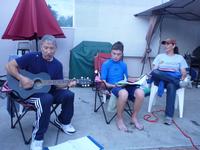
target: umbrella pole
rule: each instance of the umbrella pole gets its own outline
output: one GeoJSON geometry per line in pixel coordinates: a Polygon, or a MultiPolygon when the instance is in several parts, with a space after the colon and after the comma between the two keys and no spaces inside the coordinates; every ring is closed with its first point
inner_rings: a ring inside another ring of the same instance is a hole
{"type": "Polygon", "coordinates": [[[36,51],[38,51],[38,38],[36,38],[36,51]]]}

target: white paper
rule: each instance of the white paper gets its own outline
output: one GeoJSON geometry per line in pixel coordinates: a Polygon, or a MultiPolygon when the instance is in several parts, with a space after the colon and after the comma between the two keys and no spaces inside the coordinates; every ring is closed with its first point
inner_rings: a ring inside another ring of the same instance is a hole
{"type": "Polygon", "coordinates": [[[53,146],[47,148],[50,150],[100,150],[100,148],[92,141],[86,136],[75,140],[69,140],[69,141],[53,146]]]}

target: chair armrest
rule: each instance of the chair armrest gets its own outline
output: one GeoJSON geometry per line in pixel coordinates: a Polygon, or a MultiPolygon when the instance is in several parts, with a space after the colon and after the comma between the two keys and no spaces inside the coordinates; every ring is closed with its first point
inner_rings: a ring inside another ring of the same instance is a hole
{"type": "Polygon", "coordinates": [[[111,88],[108,88],[106,84],[103,80],[101,80],[99,76],[96,76],[94,81],[94,85],[97,91],[108,91],[109,95],[110,93],[111,88]]]}

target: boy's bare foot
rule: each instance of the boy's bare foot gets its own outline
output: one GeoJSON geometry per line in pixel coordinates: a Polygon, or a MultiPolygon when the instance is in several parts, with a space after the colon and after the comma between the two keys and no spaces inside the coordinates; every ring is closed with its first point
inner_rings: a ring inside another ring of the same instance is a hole
{"type": "Polygon", "coordinates": [[[135,118],[132,118],[132,122],[130,123],[134,124],[135,128],[137,128],[139,130],[144,130],[144,126],[138,122],[139,121],[135,118]]]}
{"type": "Polygon", "coordinates": [[[116,122],[118,129],[122,131],[127,132],[128,130],[124,123],[122,119],[117,119],[116,122]]]}

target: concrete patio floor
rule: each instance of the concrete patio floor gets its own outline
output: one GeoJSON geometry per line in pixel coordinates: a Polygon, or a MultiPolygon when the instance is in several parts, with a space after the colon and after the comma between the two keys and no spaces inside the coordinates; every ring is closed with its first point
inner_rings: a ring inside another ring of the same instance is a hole
{"type": "MultiPolygon", "coordinates": [[[[145,97],[145,101],[139,116],[140,122],[144,124],[145,128],[143,131],[139,131],[132,126],[134,125],[130,125],[130,117],[124,113],[126,123],[128,127],[132,132],[126,133],[118,130],[114,120],[108,125],[105,123],[103,115],[101,110],[94,112],[94,91],[90,88],[72,88],[71,90],[76,93],[75,100],[75,113],[73,118],[72,123],[78,131],[72,135],[67,135],[62,132],[59,132],[57,142],[56,139],[58,129],[50,124],[49,128],[45,136],[45,140],[44,144],[46,147],[61,143],[70,140],[76,139],[85,136],[90,135],[103,146],[104,146],[105,150],[174,150],[193,150],[191,142],[179,131],[175,125],[168,126],[163,124],[164,112],[157,113],[159,120],[155,123],[151,123],[144,120],[143,117],[147,113],[148,101],[149,97],[145,97]]],[[[178,118],[178,108],[176,111],[174,116],[174,120],[178,125],[187,135],[191,137],[195,145],[200,149],[200,88],[194,88],[190,89],[186,89],[185,96],[185,101],[183,118],[178,118]]],[[[25,145],[23,141],[22,136],[18,125],[15,129],[10,129],[10,119],[9,115],[6,110],[6,99],[0,99],[0,149],[3,150],[28,150],[30,145],[25,145]]],[[[27,136],[31,134],[31,129],[35,116],[34,112],[31,112],[24,118],[23,123],[24,128],[27,136]]],[[[156,106],[153,107],[153,110],[159,110],[164,108],[165,104],[165,96],[157,101],[156,106]]],[[[55,116],[51,116],[51,120],[55,118],[55,116]]]]}

